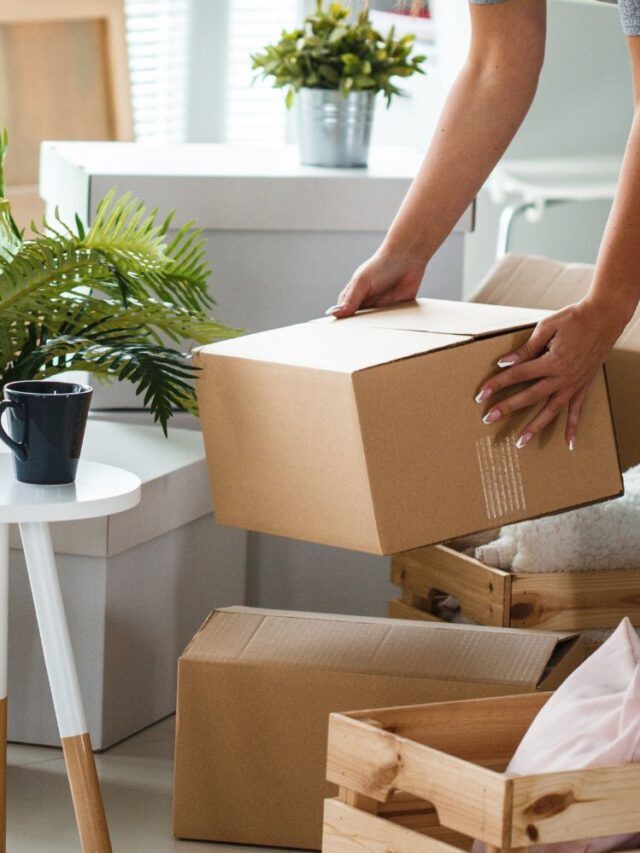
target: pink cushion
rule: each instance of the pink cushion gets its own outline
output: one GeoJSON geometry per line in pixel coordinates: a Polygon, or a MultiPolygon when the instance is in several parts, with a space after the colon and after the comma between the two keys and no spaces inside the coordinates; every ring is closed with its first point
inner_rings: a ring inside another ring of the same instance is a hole
{"type": "MultiPolygon", "coordinates": [[[[640,760],[640,640],[629,619],[625,618],[610,638],[575,671],[571,674],[540,711],[527,732],[507,768],[507,774],[525,775],[629,763],[640,760]]],[[[640,845],[640,834],[591,840],[532,846],[529,851],[547,851],[555,853],[603,853],[610,850],[631,849],[640,845]]]]}

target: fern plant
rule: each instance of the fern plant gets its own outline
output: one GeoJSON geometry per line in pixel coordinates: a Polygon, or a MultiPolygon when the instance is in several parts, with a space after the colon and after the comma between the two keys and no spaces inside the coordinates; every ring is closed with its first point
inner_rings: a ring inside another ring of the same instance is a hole
{"type": "Polygon", "coordinates": [[[4,163],[7,151],[7,134],[0,134],[0,387],[9,381],[46,378],[67,370],[87,370],[102,378],[130,381],[166,434],[169,419],[175,410],[197,411],[193,382],[196,369],[190,362],[189,353],[178,348],[185,340],[206,343],[238,333],[211,318],[208,313],[214,302],[207,290],[209,274],[201,233],[190,223],[180,228],[171,240],[167,237],[172,216],[158,223],[156,209],[148,213],[142,203],[128,194],[118,197],[113,189],[99,205],[92,225],[86,229],[77,215],[73,227],[62,222],[56,209],[55,223],[44,221],[40,230],[32,223],[35,238],[27,240],[15,224],[4,189],[4,163]]]}

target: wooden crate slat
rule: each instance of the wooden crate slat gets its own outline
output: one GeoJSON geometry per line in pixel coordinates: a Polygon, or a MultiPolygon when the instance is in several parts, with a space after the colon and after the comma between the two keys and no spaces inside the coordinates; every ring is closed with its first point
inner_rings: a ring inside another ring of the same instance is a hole
{"type": "Polygon", "coordinates": [[[553,693],[539,693],[515,695],[506,703],[502,697],[436,703],[427,706],[417,705],[350,713],[343,716],[365,722],[372,718],[378,726],[399,736],[478,764],[498,766],[509,761],[533,720],[553,693]]]}
{"type": "Polygon", "coordinates": [[[598,837],[628,833],[640,833],[640,764],[628,764],[620,766],[591,768],[581,770],[512,778],[513,804],[512,832],[510,846],[515,847],[598,837]]]}
{"type": "Polygon", "coordinates": [[[414,592],[406,589],[400,589],[400,600],[404,603],[412,607],[420,609],[424,611],[434,619],[438,619],[439,617],[434,616],[430,613],[431,603],[428,598],[418,595],[414,592]]]}
{"type": "Polygon", "coordinates": [[[536,845],[640,833],[640,763],[515,777],[493,771],[458,756],[479,753],[470,743],[487,734],[487,754],[493,761],[508,749],[496,739],[501,725],[512,750],[517,740],[517,726],[524,730],[548,695],[534,694],[330,715],[328,778],[339,785],[342,801],[327,801],[324,853],[444,853],[468,848],[472,837],[486,842],[488,853],[503,849],[510,853],[536,845]],[[446,733],[447,723],[462,738],[452,745],[446,733]],[[413,737],[421,737],[426,743],[416,742],[413,737]]]}
{"type": "Polygon", "coordinates": [[[457,853],[461,848],[431,836],[421,834],[391,821],[380,818],[347,805],[339,800],[325,800],[322,853],[387,853],[394,850],[409,853],[457,853]]]}
{"type": "Polygon", "coordinates": [[[478,561],[444,546],[431,546],[403,553],[393,558],[391,576],[392,582],[427,599],[432,598],[434,589],[454,596],[460,601],[463,613],[467,618],[485,625],[508,626],[511,574],[486,566],[478,561]]]}
{"type": "Polygon", "coordinates": [[[378,727],[338,714],[332,714],[330,718],[327,769],[327,780],[382,802],[386,801],[395,789],[409,792],[435,805],[441,824],[496,846],[504,846],[504,816],[509,780],[495,772],[399,736],[378,727]]]}
{"type": "Polygon", "coordinates": [[[392,618],[409,619],[418,621],[439,622],[443,621],[438,617],[416,607],[408,604],[398,598],[393,598],[389,600],[388,611],[388,616],[392,618]]]}
{"type": "Polygon", "coordinates": [[[568,572],[512,573],[493,568],[443,545],[437,545],[405,552],[392,559],[391,581],[401,587],[400,597],[389,604],[390,615],[400,618],[443,621],[430,612],[435,589],[453,595],[460,601],[462,615],[479,624],[507,627],[568,631],[615,628],[625,615],[635,624],[640,625],[640,569],[585,570],[568,572]],[[417,611],[427,612],[422,618],[417,611]]]}
{"type": "Polygon", "coordinates": [[[511,587],[510,622],[512,627],[537,627],[549,630],[579,630],[615,627],[625,615],[635,624],[640,624],[640,569],[618,570],[513,574],[511,587]]]}

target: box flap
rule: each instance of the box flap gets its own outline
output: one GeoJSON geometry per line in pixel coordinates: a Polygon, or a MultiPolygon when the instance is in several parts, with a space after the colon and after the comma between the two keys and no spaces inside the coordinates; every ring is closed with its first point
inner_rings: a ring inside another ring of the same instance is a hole
{"type": "Polygon", "coordinates": [[[557,310],[582,298],[589,289],[593,275],[593,265],[579,263],[567,263],[540,256],[527,256],[509,255],[496,263],[488,272],[471,297],[471,302],[557,310]]]}
{"type": "Polygon", "coordinates": [[[305,323],[249,335],[204,346],[197,350],[200,356],[222,356],[345,373],[349,374],[369,367],[453,346],[469,340],[469,336],[453,334],[435,334],[399,330],[390,330],[381,335],[380,329],[355,326],[331,320],[330,324],[320,323],[305,323]]]}
{"type": "Polygon", "coordinates": [[[548,632],[428,623],[413,623],[390,619],[295,613],[244,608],[230,608],[216,611],[192,641],[182,658],[187,660],[281,667],[304,668],[450,681],[470,681],[482,683],[514,684],[534,689],[547,672],[557,645],[566,635],[548,632]]]}
{"type": "MultiPolygon", "coordinates": [[[[435,299],[419,299],[386,308],[364,311],[352,317],[341,320],[330,318],[318,321],[358,328],[363,326],[379,328],[445,334],[464,335],[475,338],[502,332],[512,331],[531,326],[546,316],[549,312],[531,308],[463,302],[435,299]]],[[[482,303],[489,301],[483,298],[482,303]]]]}
{"type": "MultiPolygon", "coordinates": [[[[558,310],[583,298],[589,290],[594,275],[594,266],[590,264],[562,262],[541,256],[508,255],[492,267],[471,297],[471,302],[478,304],[485,303],[500,305],[558,310]]],[[[640,307],[636,312],[616,345],[616,349],[640,352],[640,307]]]]}

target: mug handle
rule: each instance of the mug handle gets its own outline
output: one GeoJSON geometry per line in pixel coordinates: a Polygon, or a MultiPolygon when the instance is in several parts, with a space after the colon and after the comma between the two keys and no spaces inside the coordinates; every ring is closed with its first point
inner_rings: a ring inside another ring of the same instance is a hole
{"type": "Polygon", "coordinates": [[[15,454],[20,461],[26,461],[27,453],[25,443],[20,443],[11,438],[5,431],[2,425],[1,418],[2,414],[6,409],[13,408],[19,416],[21,408],[21,404],[14,401],[6,400],[0,402],[0,440],[4,442],[15,454]]]}

